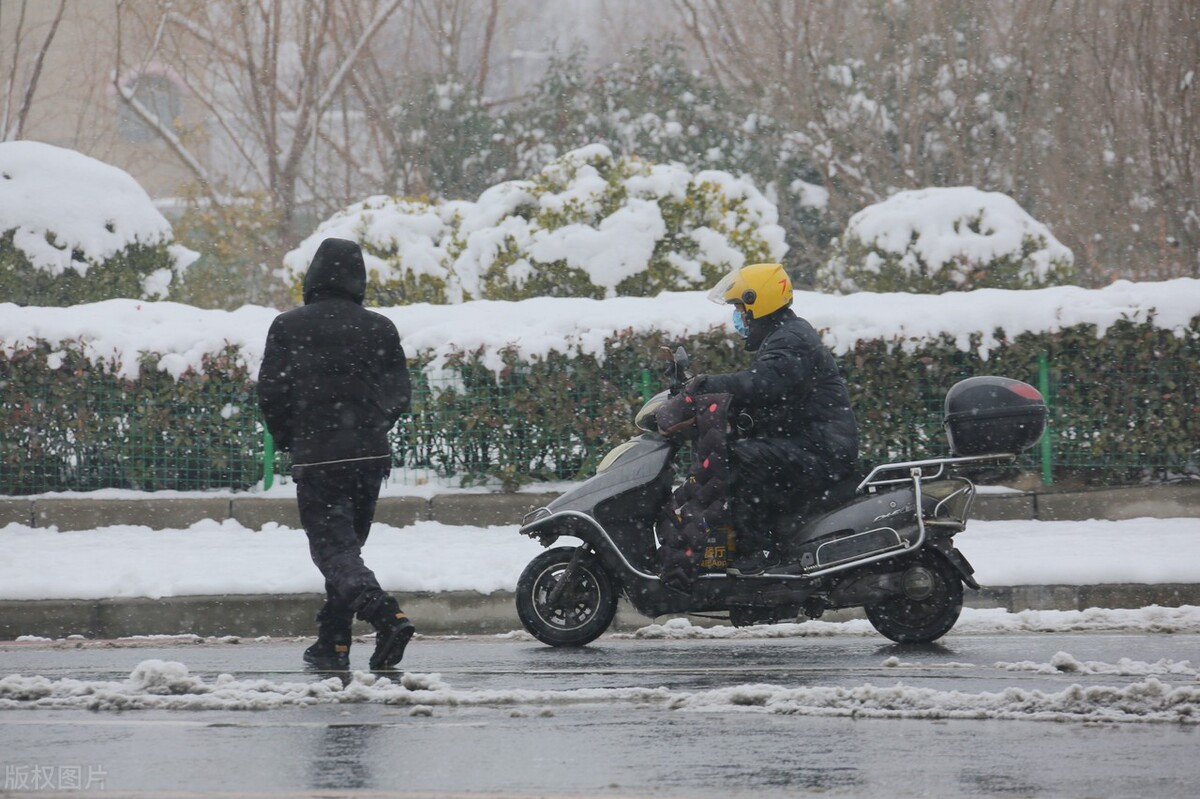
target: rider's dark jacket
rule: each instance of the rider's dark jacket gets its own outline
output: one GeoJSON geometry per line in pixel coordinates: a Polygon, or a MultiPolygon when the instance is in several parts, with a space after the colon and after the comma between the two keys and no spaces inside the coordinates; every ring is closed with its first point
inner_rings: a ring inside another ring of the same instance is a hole
{"type": "Polygon", "coordinates": [[[280,449],[291,451],[294,464],[309,464],[390,455],[387,433],[410,405],[410,383],[405,355],[396,326],[386,317],[362,307],[366,283],[365,265],[358,243],[342,239],[327,239],[321,244],[306,275],[303,288],[304,306],[279,315],[269,329],[258,385],[260,403],[268,428],[280,449]]]}
{"type": "Polygon", "coordinates": [[[756,353],[750,368],[732,373],[703,376],[696,392],[732,394],[734,412],[743,412],[741,427],[749,427],[734,447],[735,460],[740,460],[738,479],[785,479],[813,493],[852,473],[858,457],[858,429],[845,384],[832,356],[811,324],[786,307],[762,319],[751,321],[745,348],[756,353]]]}

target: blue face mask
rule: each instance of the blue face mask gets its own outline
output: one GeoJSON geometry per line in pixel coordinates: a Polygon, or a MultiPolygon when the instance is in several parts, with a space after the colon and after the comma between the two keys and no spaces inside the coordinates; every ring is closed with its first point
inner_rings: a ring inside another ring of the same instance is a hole
{"type": "Polygon", "coordinates": [[[738,334],[744,338],[748,337],[748,329],[743,312],[740,311],[735,307],[733,311],[733,325],[738,334]]]}

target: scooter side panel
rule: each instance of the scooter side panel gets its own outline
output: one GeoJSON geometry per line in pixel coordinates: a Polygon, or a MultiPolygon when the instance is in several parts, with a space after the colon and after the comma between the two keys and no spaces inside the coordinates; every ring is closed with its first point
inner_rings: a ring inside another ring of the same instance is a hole
{"type": "Polygon", "coordinates": [[[615,463],[554,500],[546,507],[553,513],[571,510],[594,515],[596,506],[607,500],[654,481],[667,465],[672,449],[670,443],[659,437],[645,436],[630,440],[633,446],[621,454],[615,463]]]}
{"type": "Polygon", "coordinates": [[[910,487],[899,487],[878,494],[866,495],[846,505],[808,521],[798,518],[780,520],[778,536],[786,549],[786,560],[800,564],[806,571],[826,568],[891,550],[901,550],[917,541],[919,534],[915,493],[910,487]]]}

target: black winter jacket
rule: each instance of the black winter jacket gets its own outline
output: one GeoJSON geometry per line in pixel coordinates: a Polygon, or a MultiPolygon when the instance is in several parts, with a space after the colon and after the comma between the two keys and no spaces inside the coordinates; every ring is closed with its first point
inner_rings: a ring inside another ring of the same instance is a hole
{"type": "Polygon", "coordinates": [[[279,315],[269,329],[258,385],[260,407],[278,448],[291,451],[294,465],[390,455],[387,433],[409,407],[411,391],[406,359],[397,329],[389,319],[362,307],[366,283],[365,266],[358,243],[333,237],[321,243],[304,280],[304,306],[279,315]]]}
{"type": "Polygon", "coordinates": [[[832,479],[843,477],[853,469],[858,457],[858,431],[845,384],[830,353],[811,324],[785,308],[763,319],[752,321],[746,348],[757,353],[749,369],[727,374],[707,375],[695,389],[698,393],[731,393],[735,410],[745,412],[753,422],[746,436],[776,445],[783,456],[794,463],[804,460],[803,452],[815,455],[827,466],[827,476],[832,479]]]}

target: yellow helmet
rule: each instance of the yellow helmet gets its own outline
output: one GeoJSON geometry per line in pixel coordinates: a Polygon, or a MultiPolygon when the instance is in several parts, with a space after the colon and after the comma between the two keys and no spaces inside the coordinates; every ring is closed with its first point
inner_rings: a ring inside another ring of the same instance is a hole
{"type": "Polygon", "coordinates": [[[709,299],[719,304],[738,303],[744,305],[750,319],[760,319],[790,305],[793,298],[792,284],[782,265],[777,262],[749,265],[733,271],[720,280],[709,293],[709,299]]]}

